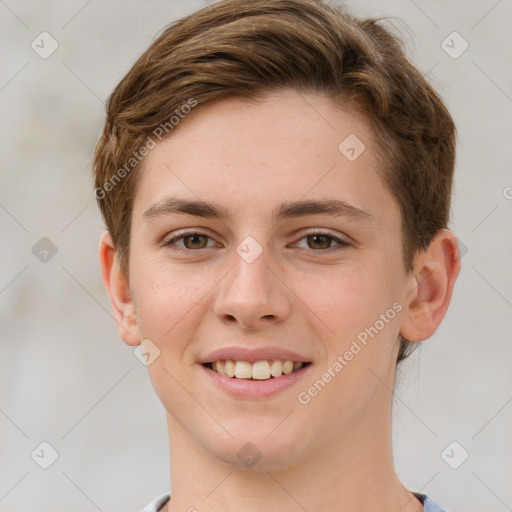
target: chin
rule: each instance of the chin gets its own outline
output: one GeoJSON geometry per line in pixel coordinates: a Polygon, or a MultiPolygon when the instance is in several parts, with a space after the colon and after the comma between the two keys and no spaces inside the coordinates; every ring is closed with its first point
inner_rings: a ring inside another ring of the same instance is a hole
{"type": "MultiPolygon", "coordinates": [[[[300,456],[298,452],[298,447],[303,449],[303,438],[290,436],[281,432],[279,436],[276,431],[269,435],[270,429],[263,431],[261,428],[256,432],[246,425],[242,428],[236,429],[236,431],[230,430],[234,437],[207,441],[206,449],[216,458],[222,461],[232,468],[257,472],[278,471],[285,470],[298,463],[300,456]]],[[[278,422],[274,422],[274,428],[278,422]]]]}

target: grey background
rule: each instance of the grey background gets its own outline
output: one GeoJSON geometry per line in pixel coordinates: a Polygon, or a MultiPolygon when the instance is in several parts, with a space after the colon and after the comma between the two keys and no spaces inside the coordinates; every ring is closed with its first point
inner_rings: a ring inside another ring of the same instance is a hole
{"type": "MultiPolygon", "coordinates": [[[[0,511],[137,511],[169,487],[168,444],[164,410],[153,390],[145,368],[119,338],[100,279],[97,250],[102,225],[92,193],[90,162],[103,119],[104,101],[141,52],[168,23],[205,5],[204,1],[60,1],[48,2],[0,0],[0,100],[1,104],[0,251],[0,511]],[[30,45],[46,30],[60,46],[47,60],[40,57],[30,45]],[[58,250],[41,262],[32,249],[45,236],[58,250]],[[46,470],[37,465],[50,451],[35,450],[45,440],[59,453],[56,461],[46,470]]],[[[512,510],[511,364],[512,300],[511,268],[512,242],[510,223],[512,215],[511,137],[512,133],[512,0],[453,1],[399,0],[380,2],[374,1],[348,2],[353,13],[398,16],[410,27],[402,29],[412,59],[440,91],[457,123],[459,138],[451,227],[467,249],[448,315],[435,335],[399,370],[393,430],[396,467],[407,488],[425,493],[452,512],[496,512],[512,510]],[[456,60],[446,53],[441,43],[455,30],[470,44],[456,60]],[[447,464],[445,448],[454,441],[460,444],[447,452],[451,463],[459,461],[464,448],[470,457],[455,470],[447,464]]]]}

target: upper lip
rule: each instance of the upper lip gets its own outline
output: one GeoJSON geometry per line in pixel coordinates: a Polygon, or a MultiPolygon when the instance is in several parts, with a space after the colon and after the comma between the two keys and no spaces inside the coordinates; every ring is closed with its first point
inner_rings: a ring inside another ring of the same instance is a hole
{"type": "Polygon", "coordinates": [[[311,360],[303,356],[292,351],[287,350],[280,347],[263,347],[250,349],[242,346],[231,346],[214,350],[199,360],[200,364],[209,363],[222,360],[246,361],[252,363],[264,360],[289,360],[295,362],[310,362],[311,360]]]}

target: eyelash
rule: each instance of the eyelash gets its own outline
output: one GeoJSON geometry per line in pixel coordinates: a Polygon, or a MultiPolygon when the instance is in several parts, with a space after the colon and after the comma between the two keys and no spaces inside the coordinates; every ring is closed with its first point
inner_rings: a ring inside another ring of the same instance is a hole
{"type": "MultiPolygon", "coordinates": [[[[298,242],[310,236],[323,236],[335,241],[339,245],[325,249],[305,249],[312,252],[329,252],[332,250],[340,250],[352,246],[352,244],[346,241],[332,235],[327,232],[317,230],[306,233],[296,241],[298,242]]],[[[176,236],[168,240],[165,244],[167,246],[172,246],[174,242],[189,237],[197,235],[212,239],[211,237],[204,233],[197,231],[186,231],[188,232],[183,232],[176,236]]],[[[173,246],[172,251],[189,253],[192,252],[198,252],[204,249],[207,249],[207,247],[200,249],[177,248],[173,246]]]]}

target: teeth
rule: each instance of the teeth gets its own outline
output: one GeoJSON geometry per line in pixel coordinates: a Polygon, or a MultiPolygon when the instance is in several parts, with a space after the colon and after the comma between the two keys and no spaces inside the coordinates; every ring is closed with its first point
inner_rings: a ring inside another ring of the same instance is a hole
{"type": "Polygon", "coordinates": [[[225,362],[223,361],[218,361],[215,363],[213,363],[217,366],[214,368],[212,368],[222,375],[226,375],[225,362]]]}
{"type": "Polygon", "coordinates": [[[303,362],[294,362],[290,360],[283,361],[279,360],[263,360],[252,363],[245,361],[237,361],[229,360],[223,361],[219,360],[212,363],[212,369],[222,375],[242,379],[267,380],[272,377],[276,378],[293,372],[303,367],[303,362]]]}
{"type": "Polygon", "coordinates": [[[269,365],[268,361],[258,361],[252,365],[252,378],[259,380],[265,380],[271,377],[270,365],[269,365]]]}
{"type": "Polygon", "coordinates": [[[234,377],[235,375],[235,362],[231,360],[226,360],[225,367],[225,374],[229,377],[234,377]]]}
{"type": "Polygon", "coordinates": [[[292,373],[293,369],[294,369],[294,365],[292,361],[285,361],[284,365],[283,363],[283,368],[282,370],[284,374],[288,374],[292,373]]]}
{"type": "Polygon", "coordinates": [[[251,367],[252,366],[249,362],[241,361],[236,361],[235,368],[235,377],[240,379],[243,378],[248,379],[246,378],[251,378],[252,374],[251,367]]]}
{"type": "Polygon", "coordinates": [[[278,377],[282,375],[282,362],[279,360],[273,360],[271,366],[271,375],[274,377],[278,377]]]}

